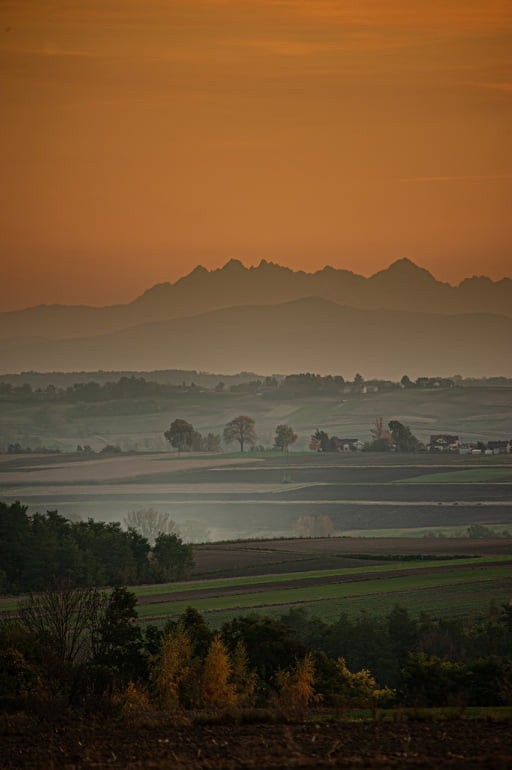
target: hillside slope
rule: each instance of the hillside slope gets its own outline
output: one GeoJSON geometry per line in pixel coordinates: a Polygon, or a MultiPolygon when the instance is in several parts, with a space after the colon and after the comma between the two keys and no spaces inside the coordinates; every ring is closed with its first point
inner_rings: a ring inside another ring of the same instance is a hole
{"type": "Polygon", "coordinates": [[[459,373],[465,376],[512,375],[511,341],[512,337],[512,319],[488,314],[442,315],[381,310],[367,311],[343,306],[318,298],[306,298],[283,304],[268,306],[234,307],[174,320],[144,324],[105,335],[59,340],[6,340],[0,343],[1,371],[39,370],[44,371],[58,370],[133,369],[141,370],[173,368],[197,369],[230,373],[249,370],[266,374],[311,371],[322,373],[339,372],[349,376],[360,370],[364,376],[397,379],[406,373],[413,377],[429,374],[447,376],[459,373]]]}

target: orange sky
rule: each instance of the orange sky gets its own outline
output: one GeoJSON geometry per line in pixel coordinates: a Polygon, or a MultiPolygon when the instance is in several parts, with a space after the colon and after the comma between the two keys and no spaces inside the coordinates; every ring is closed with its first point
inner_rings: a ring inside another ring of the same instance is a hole
{"type": "Polygon", "coordinates": [[[508,0],[0,0],[0,91],[3,105],[0,126],[0,252],[2,263],[1,310],[45,302],[102,304],[129,300],[154,283],[178,278],[199,263],[215,268],[234,256],[251,265],[264,258],[307,271],[329,264],[369,275],[404,255],[451,283],[476,272],[498,278],[512,273],[512,2],[508,0]]]}

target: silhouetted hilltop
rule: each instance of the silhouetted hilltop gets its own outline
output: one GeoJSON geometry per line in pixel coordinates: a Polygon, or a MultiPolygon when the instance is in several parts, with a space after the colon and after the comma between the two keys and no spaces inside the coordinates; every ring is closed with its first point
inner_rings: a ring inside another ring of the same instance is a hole
{"type": "Polygon", "coordinates": [[[512,316],[512,279],[494,281],[482,275],[465,279],[457,287],[438,281],[430,272],[416,265],[408,259],[399,259],[387,268],[367,278],[346,270],[340,270],[327,266],[314,273],[297,271],[263,260],[255,267],[246,268],[239,260],[230,260],[222,268],[210,271],[200,266],[174,283],[160,283],[149,289],[130,303],[99,308],[84,306],[43,305],[19,311],[0,313],[0,338],[42,336],[52,339],[101,335],[150,322],[185,317],[223,308],[244,305],[272,305],[312,296],[360,309],[373,310],[378,309],[437,314],[490,313],[512,316]]]}
{"type": "Polygon", "coordinates": [[[342,372],[348,376],[360,370],[367,377],[382,377],[396,380],[405,372],[414,377],[435,372],[436,376],[448,376],[459,373],[465,376],[512,375],[510,340],[512,336],[512,318],[488,314],[441,315],[393,310],[369,310],[342,306],[319,297],[309,297],[281,304],[237,306],[170,320],[147,323],[103,335],[59,340],[19,340],[17,346],[10,340],[0,342],[1,371],[126,369],[139,370],[175,368],[230,372],[253,370],[264,374],[312,371],[321,373],[342,372]]]}

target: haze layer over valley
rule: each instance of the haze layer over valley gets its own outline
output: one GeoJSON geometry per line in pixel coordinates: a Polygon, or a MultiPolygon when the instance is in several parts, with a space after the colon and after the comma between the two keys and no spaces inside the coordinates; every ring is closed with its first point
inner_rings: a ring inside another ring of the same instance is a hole
{"type": "Polygon", "coordinates": [[[476,376],[512,374],[510,343],[512,336],[512,280],[493,281],[483,276],[465,279],[457,287],[436,280],[430,273],[404,258],[368,278],[328,267],[314,273],[297,272],[262,260],[257,268],[247,268],[234,259],[219,270],[208,271],[200,266],[174,284],[159,283],[128,304],[100,307],[45,305],[0,314],[0,371],[136,370],[183,368],[231,373],[254,369],[266,374],[305,371],[353,373],[360,370],[370,377],[400,377],[405,371],[416,377],[424,374],[476,376]]]}

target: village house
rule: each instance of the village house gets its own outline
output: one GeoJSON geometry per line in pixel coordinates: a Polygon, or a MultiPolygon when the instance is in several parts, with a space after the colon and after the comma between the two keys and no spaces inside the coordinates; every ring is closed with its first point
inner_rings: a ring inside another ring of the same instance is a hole
{"type": "Polygon", "coordinates": [[[365,445],[359,439],[353,438],[336,438],[337,452],[361,451],[365,445]]]}
{"type": "Polygon", "coordinates": [[[512,439],[508,440],[489,441],[487,445],[488,450],[492,451],[493,454],[507,454],[512,452],[512,439]]]}
{"type": "Polygon", "coordinates": [[[427,448],[431,452],[459,452],[460,446],[460,440],[458,435],[446,434],[435,434],[430,436],[430,441],[427,448]]]}

